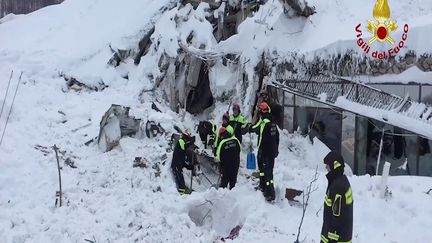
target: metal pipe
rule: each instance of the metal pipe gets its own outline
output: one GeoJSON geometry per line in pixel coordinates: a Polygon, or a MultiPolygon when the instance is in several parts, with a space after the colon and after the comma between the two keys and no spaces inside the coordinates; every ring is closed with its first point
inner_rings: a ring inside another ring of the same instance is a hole
{"type": "Polygon", "coordinates": [[[385,132],[384,128],[385,127],[383,127],[381,139],[380,144],[379,152],[377,160],[376,171],[376,175],[378,175],[379,165],[380,163],[382,150],[383,144],[384,130],[385,132]]]}

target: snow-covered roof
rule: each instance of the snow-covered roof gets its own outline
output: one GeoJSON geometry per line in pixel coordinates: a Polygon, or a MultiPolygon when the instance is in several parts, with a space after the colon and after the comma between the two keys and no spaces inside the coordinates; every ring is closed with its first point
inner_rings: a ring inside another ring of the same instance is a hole
{"type": "Polygon", "coordinates": [[[375,76],[358,76],[352,79],[358,81],[365,83],[376,83],[374,84],[383,83],[397,83],[406,84],[410,83],[425,84],[432,85],[432,72],[425,72],[421,71],[418,67],[414,66],[399,74],[390,74],[378,76],[374,77],[375,76]]]}

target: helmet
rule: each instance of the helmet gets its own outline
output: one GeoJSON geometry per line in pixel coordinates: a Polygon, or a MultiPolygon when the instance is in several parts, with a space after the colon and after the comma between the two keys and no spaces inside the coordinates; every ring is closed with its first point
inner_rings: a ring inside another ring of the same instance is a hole
{"type": "Polygon", "coordinates": [[[229,113],[227,112],[225,113],[224,114],[222,118],[222,120],[224,120],[229,121],[230,117],[229,119],[229,113]]]}
{"type": "Polygon", "coordinates": [[[336,152],[330,151],[323,160],[324,164],[328,165],[331,171],[338,169],[340,167],[343,169],[345,165],[342,155],[336,152]]]}
{"type": "Polygon", "coordinates": [[[182,138],[186,140],[186,141],[190,141],[192,137],[192,135],[188,129],[184,131],[183,130],[182,137],[182,138]]]}
{"type": "Polygon", "coordinates": [[[261,104],[260,102],[259,108],[258,106],[260,112],[263,114],[269,113],[270,112],[270,108],[268,104],[266,102],[262,102],[261,104]]]}
{"type": "Polygon", "coordinates": [[[221,127],[219,130],[219,136],[221,136],[228,130],[224,127],[221,127]]]}
{"type": "Polygon", "coordinates": [[[236,103],[236,104],[233,105],[233,111],[240,111],[240,105],[236,103]]]}

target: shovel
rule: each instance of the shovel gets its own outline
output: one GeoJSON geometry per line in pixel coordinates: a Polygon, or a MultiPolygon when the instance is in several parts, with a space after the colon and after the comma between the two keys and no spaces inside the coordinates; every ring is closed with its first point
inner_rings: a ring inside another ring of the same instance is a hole
{"type": "Polygon", "coordinates": [[[252,143],[252,139],[249,140],[251,140],[250,145],[248,150],[247,159],[247,163],[246,165],[247,169],[254,170],[256,169],[256,157],[253,151],[252,143]]]}

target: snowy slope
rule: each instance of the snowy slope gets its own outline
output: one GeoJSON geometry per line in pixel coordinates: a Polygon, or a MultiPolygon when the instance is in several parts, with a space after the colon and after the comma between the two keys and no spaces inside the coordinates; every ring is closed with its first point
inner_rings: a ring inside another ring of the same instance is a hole
{"type": "MultiPolygon", "coordinates": [[[[113,0],[67,0],[65,3],[40,10],[0,24],[0,99],[2,103],[11,69],[16,72],[10,89],[15,90],[19,71],[24,72],[0,152],[0,242],[12,243],[31,242],[82,242],[86,239],[97,242],[213,242],[225,235],[237,224],[244,226],[235,242],[294,242],[302,210],[288,204],[282,197],[283,187],[305,189],[318,166],[317,191],[312,194],[301,237],[306,242],[318,242],[322,218],[322,207],[326,184],[324,169],[321,162],[328,149],[317,140],[313,145],[301,136],[284,133],[275,167],[275,180],[278,190],[278,200],[274,205],[266,203],[260,193],[254,191],[253,184],[247,177],[251,172],[241,167],[238,186],[232,191],[208,189],[196,185],[198,191],[189,196],[179,196],[170,174],[171,153],[166,153],[168,145],[167,138],[148,139],[141,137],[122,139],[118,148],[102,154],[94,143],[88,147],[82,144],[96,136],[99,130],[99,120],[112,103],[130,106],[132,115],[145,120],[151,119],[161,123],[171,133],[173,123],[192,129],[197,119],[189,115],[183,118],[165,108],[165,113],[158,113],[150,108],[153,97],[148,93],[143,104],[137,100],[141,89],[152,86],[147,74],[153,72],[157,62],[155,56],[145,56],[138,68],[124,64],[133,78],[123,80],[121,71],[105,66],[111,55],[109,43],[118,48],[134,48],[145,31],[154,24],[167,28],[165,36],[177,38],[177,33],[170,33],[172,11],[161,14],[160,8],[172,6],[174,1],[126,0],[121,2],[113,0]],[[40,145],[49,147],[56,143],[70,157],[75,155],[76,170],[62,164],[63,187],[67,206],[60,208],[54,208],[55,192],[58,188],[56,161],[51,148],[45,156],[33,147],[40,145]],[[73,74],[87,80],[102,81],[111,86],[101,92],[63,92],[65,84],[59,73],[73,74]],[[144,156],[148,161],[148,168],[131,168],[135,156],[144,156]]],[[[354,242],[424,242],[432,237],[429,226],[432,213],[431,196],[424,193],[432,186],[432,178],[410,177],[390,177],[389,186],[393,196],[386,200],[379,198],[376,186],[381,178],[359,177],[351,176],[350,180],[354,191],[354,242]]],[[[423,11],[413,7],[418,1],[409,1],[405,7],[409,19],[414,16],[425,17],[430,11],[430,2],[423,1],[423,11]]],[[[353,13],[362,7],[356,4],[349,5],[347,1],[337,1],[340,6],[336,11],[349,7],[343,14],[353,13]]],[[[322,46],[305,43],[305,50],[324,46],[338,39],[350,38],[347,31],[345,37],[323,40],[322,46]]],[[[258,56],[259,50],[245,44],[241,49],[246,56],[258,56]]],[[[315,1],[318,7],[329,10],[328,18],[336,18],[328,4],[315,1]]],[[[263,25],[258,25],[258,39],[267,40],[263,25]]],[[[213,38],[203,35],[201,40],[215,46],[213,38]]],[[[218,117],[226,107],[218,103],[215,112],[218,117]]],[[[12,98],[10,94],[6,100],[6,112],[10,110],[12,98]]],[[[228,39],[221,47],[235,49],[228,39]]],[[[0,119],[0,129],[6,123],[3,115],[0,119]]],[[[240,32],[248,30],[246,21],[240,32]]],[[[206,28],[206,23],[200,23],[199,27],[206,28]]],[[[167,41],[165,48],[173,47],[167,41]]],[[[276,2],[270,2],[265,9],[276,2]]],[[[190,26],[182,26],[186,31],[190,26]]]]}

